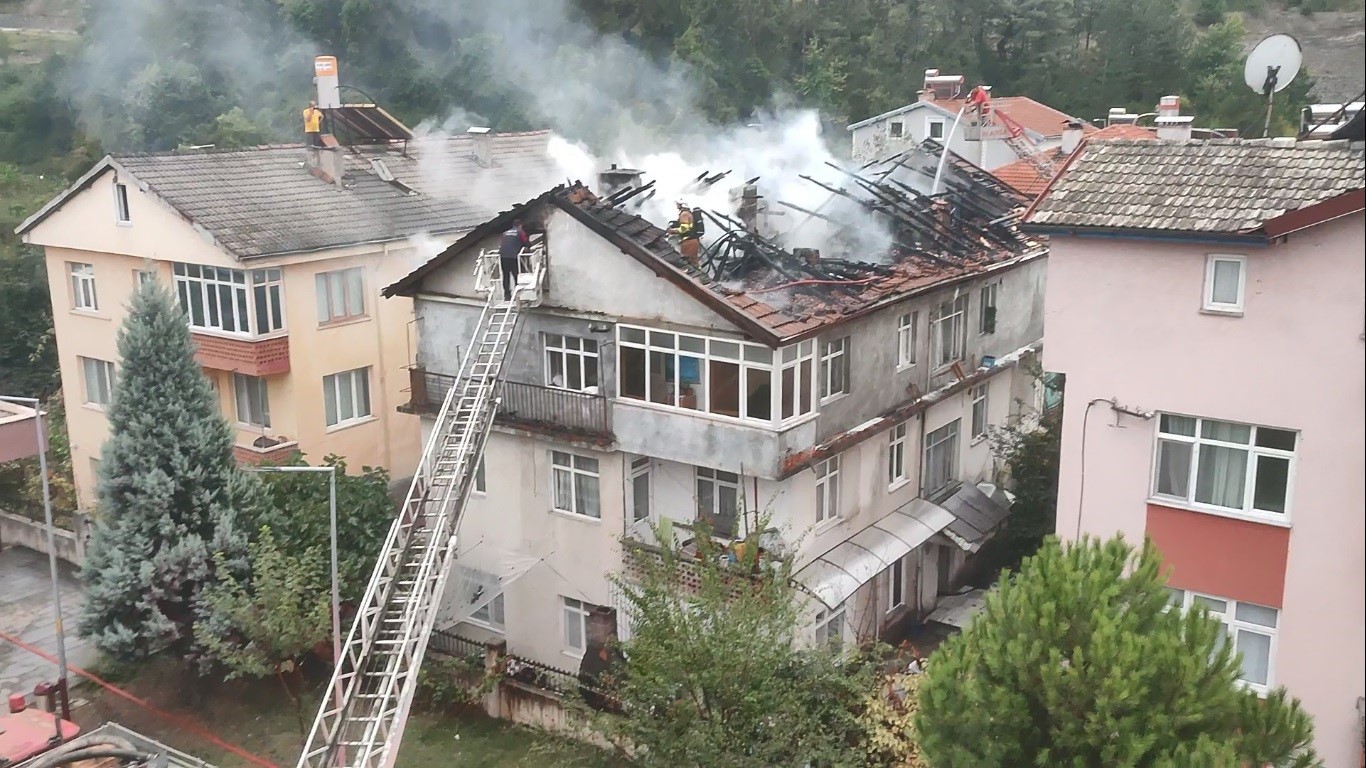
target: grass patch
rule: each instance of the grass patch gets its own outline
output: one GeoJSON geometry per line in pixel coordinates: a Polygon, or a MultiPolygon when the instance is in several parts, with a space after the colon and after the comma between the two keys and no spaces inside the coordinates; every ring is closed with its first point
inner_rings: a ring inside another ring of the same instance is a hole
{"type": "MultiPolygon", "coordinates": [[[[158,659],[126,678],[121,687],[157,707],[184,718],[221,739],[285,768],[296,762],[303,743],[294,710],[275,681],[205,681],[200,688],[201,702],[192,703],[188,688],[194,683],[185,674],[182,665],[158,659]]],[[[505,768],[528,765],[537,768],[616,768],[627,764],[598,749],[550,734],[493,720],[480,714],[450,715],[415,713],[409,720],[396,768],[505,768]]],[[[82,702],[73,712],[73,718],[85,730],[113,720],[221,768],[249,768],[249,763],[174,722],[169,722],[130,702],[93,686],[82,686],[74,696],[82,702]]],[[[305,698],[304,719],[310,726],[323,684],[305,698]]]]}

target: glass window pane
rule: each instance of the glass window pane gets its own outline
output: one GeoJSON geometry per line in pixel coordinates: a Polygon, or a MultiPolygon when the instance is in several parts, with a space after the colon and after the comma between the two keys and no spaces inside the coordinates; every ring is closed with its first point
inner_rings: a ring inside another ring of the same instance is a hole
{"type": "Polygon", "coordinates": [[[338,375],[339,403],[338,411],[342,420],[354,418],[355,412],[355,393],[352,380],[352,374],[348,373],[338,375]]]}
{"type": "Polygon", "coordinates": [[[681,350],[698,353],[700,355],[706,353],[706,339],[699,337],[679,335],[679,347],[681,350]]]}
{"type": "Polygon", "coordinates": [[[1160,424],[1160,431],[1164,433],[1193,437],[1196,435],[1196,420],[1193,418],[1166,414],[1162,414],[1160,424]]]}
{"type": "Polygon", "coordinates": [[[576,482],[576,511],[580,514],[596,518],[600,517],[599,502],[599,479],[595,476],[584,474],[577,474],[575,478],[576,482]]]}
{"type": "Polygon", "coordinates": [[[1199,448],[1199,460],[1196,480],[1195,501],[1235,509],[1243,509],[1248,451],[1219,445],[1202,444],[1199,448]]]}
{"type": "Polygon", "coordinates": [[[627,342],[643,344],[646,342],[646,332],[642,329],[627,327],[622,327],[620,332],[622,341],[627,342]]]}
{"type": "Polygon", "coordinates": [[[810,413],[812,409],[812,387],[813,369],[814,365],[812,359],[805,359],[800,366],[800,382],[799,387],[800,397],[798,413],[803,414],[810,413]]]}
{"type": "Polygon", "coordinates": [[[1240,629],[1237,633],[1236,644],[1237,649],[1242,655],[1242,670],[1241,679],[1253,684],[1268,685],[1271,648],[1271,636],[1240,629]]]}
{"type": "Polygon", "coordinates": [[[267,288],[263,286],[256,286],[252,289],[254,295],[255,329],[258,333],[271,331],[271,316],[267,288]]]}
{"type": "Polygon", "coordinates": [[[1288,477],[1290,469],[1290,460],[1286,458],[1261,455],[1256,458],[1256,470],[1253,497],[1253,509],[1279,513],[1285,513],[1288,491],[1288,477]]]}
{"type": "Polygon", "coordinates": [[[570,455],[566,453],[557,451],[552,451],[552,463],[555,465],[567,467],[571,465],[570,455]]]}
{"type": "Polygon", "coordinates": [[[345,316],[345,287],[343,274],[335,273],[329,274],[329,300],[330,310],[334,318],[345,316]]]}
{"type": "Polygon", "coordinates": [[[338,385],[337,376],[329,376],[324,379],[326,423],[329,426],[333,426],[339,423],[338,406],[338,397],[337,393],[338,385]]]}
{"type": "Polygon", "coordinates": [[[583,359],[583,387],[598,387],[598,359],[595,357],[587,357],[583,359]]]}
{"type": "Polygon", "coordinates": [[[1264,427],[1258,427],[1256,433],[1256,445],[1277,450],[1290,451],[1295,450],[1296,435],[1294,431],[1276,429],[1264,427]]]}
{"type": "Polygon", "coordinates": [[[1238,603],[1236,607],[1236,619],[1242,621],[1272,628],[1276,627],[1278,614],[1277,609],[1249,603],[1238,603]]]}
{"type": "Polygon", "coordinates": [[[268,287],[271,307],[270,328],[273,331],[282,329],[284,327],[283,318],[283,304],[281,296],[281,286],[278,284],[273,284],[268,287]]]}
{"type": "Polygon", "coordinates": [[[740,349],[739,344],[713,340],[711,343],[711,354],[716,357],[720,357],[733,360],[738,360],[740,356],[740,349]]]}
{"type": "Polygon", "coordinates": [[[649,500],[650,496],[649,487],[650,476],[647,472],[633,477],[632,482],[632,499],[633,521],[640,521],[649,517],[649,500]]]}
{"type": "Polygon", "coordinates": [[[744,345],[744,359],[749,362],[771,364],[773,360],[773,351],[767,348],[751,345],[744,345]]]}
{"type": "Polygon", "coordinates": [[[598,469],[598,461],[593,458],[576,455],[574,455],[573,460],[575,468],[585,471],[597,473],[598,469]]]}
{"type": "Polygon", "coordinates": [[[1240,262],[1229,260],[1216,260],[1214,264],[1212,294],[1212,301],[1216,303],[1229,304],[1237,304],[1239,277],[1242,266],[1240,262]]]}
{"type": "Polygon", "coordinates": [[[705,516],[713,514],[715,509],[714,483],[703,477],[699,477],[696,482],[697,492],[696,503],[698,519],[703,519],[705,516]]]}
{"type": "Polygon", "coordinates": [[[676,377],[675,365],[676,355],[671,351],[665,352],[652,350],[649,353],[649,398],[650,402],[668,405],[675,405],[675,387],[676,377]]]}
{"type": "Polygon", "coordinates": [[[363,283],[363,269],[355,268],[347,271],[347,305],[346,309],[348,315],[357,316],[364,314],[363,283]]]}
{"type": "Polygon", "coordinates": [[[579,637],[578,612],[566,605],[563,610],[564,616],[564,641],[567,648],[576,649],[580,648],[579,637]]]}
{"type": "Polygon", "coordinates": [[[357,381],[358,399],[357,417],[362,417],[371,415],[369,384],[369,368],[354,371],[354,375],[357,381]]]}
{"type": "Polygon", "coordinates": [[[772,407],[771,370],[751,367],[745,367],[745,382],[747,393],[745,414],[748,418],[769,421],[772,417],[772,407]]]}
{"type": "Polygon", "coordinates": [[[546,334],[546,346],[552,348],[557,348],[555,349],[563,348],[564,344],[564,339],[562,335],[556,334],[546,334]]]}
{"type": "Polygon", "coordinates": [[[787,367],[782,370],[781,377],[781,419],[787,419],[795,416],[795,390],[797,371],[797,367],[787,367]]]}
{"type": "Polygon", "coordinates": [[[327,278],[324,273],[317,273],[315,278],[316,311],[318,323],[326,323],[330,318],[330,314],[328,306],[328,297],[327,278]]]}
{"type": "MultiPolygon", "coordinates": [[[[245,288],[233,289],[233,294],[236,300],[235,316],[233,320],[236,330],[240,332],[260,332],[264,330],[261,326],[263,321],[259,318],[254,326],[249,319],[248,296],[245,288]]],[[[225,321],[231,313],[226,305],[223,310],[225,321]]]]}
{"type": "Polygon", "coordinates": [[[1191,458],[1193,448],[1192,444],[1163,440],[1159,440],[1156,491],[1159,494],[1183,498],[1188,498],[1191,458]]]}
{"type": "Polygon", "coordinates": [[[735,363],[712,360],[709,365],[709,411],[715,414],[739,417],[740,382],[739,364],[735,363]]]}
{"type": "Polygon", "coordinates": [[[553,489],[554,495],[553,504],[556,509],[573,511],[573,490],[572,473],[562,469],[554,469],[553,474],[553,489]]]}
{"type": "Polygon", "coordinates": [[[641,400],[646,400],[646,352],[641,349],[629,347],[619,347],[619,373],[618,392],[620,397],[641,400]]]}
{"type": "Polygon", "coordinates": [[[1222,614],[1227,610],[1227,605],[1226,601],[1216,599],[1197,595],[1193,597],[1193,604],[1204,606],[1208,612],[1222,614]]]}
{"type": "Polygon", "coordinates": [[[649,342],[650,346],[668,349],[674,349],[676,342],[675,334],[657,331],[649,331],[649,342]]]}
{"type": "Polygon", "coordinates": [[[1170,587],[1166,587],[1169,594],[1167,602],[1169,606],[1179,608],[1183,605],[1185,594],[1184,590],[1174,588],[1170,587]]]}
{"type": "Polygon", "coordinates": [[[1251,440],[1251,427],[1247,425],[1205,419],[1201,423],[1201,436],[1204,438],[1242,444],[1248,444],[1251,440]]]}

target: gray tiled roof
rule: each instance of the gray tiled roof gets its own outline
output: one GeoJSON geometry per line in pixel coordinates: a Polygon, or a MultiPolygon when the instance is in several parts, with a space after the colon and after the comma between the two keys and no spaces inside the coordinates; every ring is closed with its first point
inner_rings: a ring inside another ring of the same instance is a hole
{"type": "Polygon", "coordinates": [[[557,179],[556,167],[547,150],[548,131],[492,136],[492,168],[481,167],[474,159],[472,140],[466,136],[417,139],[409,143],[406,154],[377,148],[364,149],[362,156],[349,155],[342,189],[312,175],[305,166],[306,150],[299,146],[274,146],[232,151],[179,152],[114,156],[114,163],[141,182],[239,258],[312,251],[360,243],[394,240],[422,233],[441,234],[467,230],[514,203],[535,195],[557,179]],[[370,165],[370,158],[381,158],[396,180],[417,192],[412,194],[380,178],[370,165]]]}
{"type": "Polygon", "coordinates": [[[1366,170],[1361,149],[1349,147],[1346,142],[1291,142],[1283,140],[1214,140],[1199,142],[1109,140],[1088,142],[1035,205],[1026,222],[1033,225],[1223,233],[1251,233],[1272,218],[1362,188],[1366,170]]]}

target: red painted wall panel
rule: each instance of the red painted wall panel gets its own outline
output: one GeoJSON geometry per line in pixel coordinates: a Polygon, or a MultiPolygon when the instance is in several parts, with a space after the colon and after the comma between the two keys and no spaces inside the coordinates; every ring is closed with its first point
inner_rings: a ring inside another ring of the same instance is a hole
{"type": "Polygon", "coordinates": [[[1148,503],[1146,521],[1146,532],[1161,553],[1171,586],[1277,608],[1282,608],[1290,529],[1148,503]]]}

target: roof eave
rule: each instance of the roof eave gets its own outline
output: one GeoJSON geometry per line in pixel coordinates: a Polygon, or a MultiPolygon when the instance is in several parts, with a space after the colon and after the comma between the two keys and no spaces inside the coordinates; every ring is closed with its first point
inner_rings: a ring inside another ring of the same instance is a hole
{"type": "Polygon", "coordinates": [[[1022,223],[1020,229],[1033,234],[1087,238],[1112,239],[1151,240],[1175,242],[1250,245],[1266,245],[1271,238],[1260,232],[1216,232],[1181,230],[1165,230],[1124,227],[1103,227],[1054,224],[1022,223]]]}
{"type": "Polygon", "coordinates": [[[1269,240],[1281,237],[1346,216],[1366,210],[1366,188],[1354,190],[1302,208],[1287,212],[1264,222],[1260,229],[1269,240]]]}

